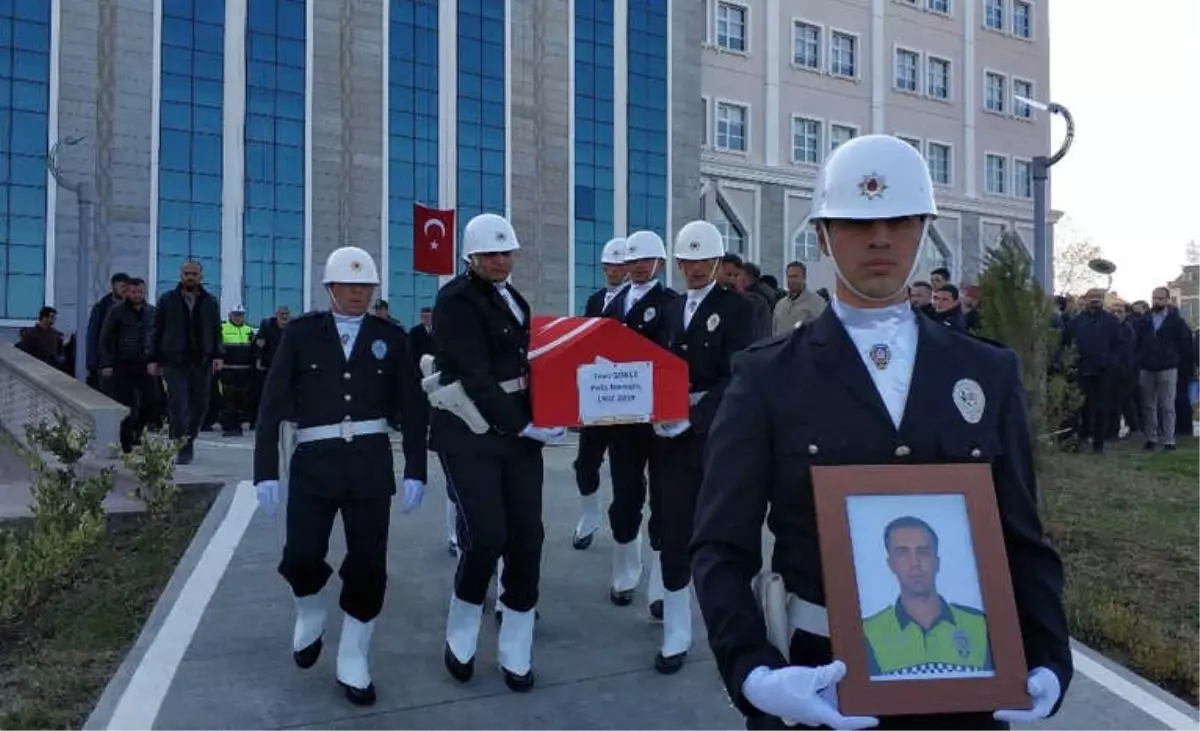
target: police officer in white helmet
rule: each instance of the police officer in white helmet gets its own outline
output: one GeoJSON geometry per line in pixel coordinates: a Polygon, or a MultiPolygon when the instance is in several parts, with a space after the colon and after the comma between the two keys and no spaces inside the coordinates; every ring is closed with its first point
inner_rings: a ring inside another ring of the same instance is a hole
{"type": "Polygon", "coordinates": [[[663,639],[653,665],[662,674],[676,673],[684,663],[692,642],[691,577],[689,550],[697,496],[701,487],[704,448],[708,432],[730,378],[732,357],[750,344],[753,333],[753,308],[744,296],[716,285],[715,276],[725,253],[722,234],[708,221],[693,221],[680,228],[674,243],[674,257],[686,287],[686,295],[667,304],[659,337],[659,344],[688,363],[690,408],[688,418],[679,422],[654,424],[656,438],[655,468],[662,491],[655,509],[659,512],[660,562],[652,568],[651,590],[652,614],[660,614],[663,620],[663,639]],[[652,603],[660,602],[661,608],[656,612],[652,603]]]}
{"type": "MultiPolygon", "coordinates": [[[[582,427],[579,432],[578,454],[573,466],[575,471],[577,486],[581,496],[582,510],[573,535],[573,547],[578,550],[585,550],[590,546],[601,523],[600,470],[608,446],[610,431],[609,427],[582,427]]],[[[618,237],[610,240],[604,245],[601,255],[605,286],[596,290],[586,301],[583,314],[587,317],[602,317],[605,310],[627,285],[625,266],[625,239],[618,237]]],[[[610,458],[610,475],[613,468],[610,458]]]]}
{"type": "Polygon", "coordinates": [[[1019,364],[1013,351],[955,332],[912,312],[905,294],[936,207],[926,162],[914,148],[892,135],[867,135],[842,144],[828,158],[818,178],[813,214],[822,253],[837,272],[836,295],[821,316],[785,335],[753,344],[736,359],[733,376],[709,434],[692,547],[692,570],[711,645],[728,692],[750,728],[783,728],[783,721],[837,729],[890,728],[1002,728],[1047,717],[1058,708],[1072,675],[1072,660],[1062,600],[1062,562],[1045,537],[1037,512],[1035,478],[1019,364]],[[840,714],[833,689],[853,662],[866,674],[956,673],[955,646],[925,647],[921,638],[949,614],[891,607],[880,609],[913,618],[910,668],[875,667],[883,658],[832,658],[813,497],[812,466],[933,465],[946,463],[990,465],[1028,669],[1029,710],[979,708],[974,712],[935,716],[849,717],[840,714]],[[751,584],[762,565],[762,529],[767,510],[775,539],[770,574],[751,584]]]}
{"type": "Polygon", "coordinates": [[[482,429],[460,416],[463,405],[433,403],[430,446],[439,455],[458,509],[458,567],[448,613],[444,664],[453,678],[466,683],[473,676],[483,605],[498,559],[503,559],[501,592],[496,600],[502,614],[498,646],[498,661],[509,688],[519,693],[532,689],[536,678],[532,668],[532,645],[544,531],[542,521],[543,445],[561,440],[565,430],[534,427],[528,386],[531,309],[509,280],[519,240],[508,220],[496,214],[482,214],[471,219],[464,228],[462,255],[469,267],[440,290],[434,307],[434,364],[443,389],[458,383],[473,412],[482,418],[482,429]]]}
{"type": "Polygon", "coordinates": [[[368,665],[370,644],[387,586],[387,553],[391,500],[396,490],[389,423],[401,423],[405,456],[403,512],[411,512],[421,504],[426,480],[426,410],[422,408],[404,330],[366,313],[380,277],[370,254],[357,247],[341,247],[330,254],[322,278],[331,300],[331,311],[311,311],[289,322],[268,371],[256,429],[254,476],[261,507],[273,516],[280,501],[280,463],[287,465],[286,543],[278,570],[292,588],[298,613],[292,639],[294,659],[300,668],[312,668],[322,651],[328,604],[321,592],[333,571],[326,562],[330,532],[340,512],[346,535],[346,554],[339,571],[342,582],[339,603],[344,613],[337,659],[337,678],[348,699],[357,706],[374,704],[376,696],[368,665]],[[296,426],[280,455],[281,427],[285,420],[296,426]]]}

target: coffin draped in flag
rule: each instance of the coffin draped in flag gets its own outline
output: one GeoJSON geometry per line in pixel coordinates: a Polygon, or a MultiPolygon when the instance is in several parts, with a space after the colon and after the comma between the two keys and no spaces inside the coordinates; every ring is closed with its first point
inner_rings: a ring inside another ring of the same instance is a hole
{"type": "Polygon", "coordinates": [[[430,208],[414,202],[413,261],[413,271],[436,275],[453,275],[455,271],[454,253],[455,221],[455,211],[430,208]]]}
{"type": "Polygon", "coordinates": [[[545,427],[667,422],[685,419],[689,416],[689,376],[686,362],[611,318],[534,316],[531,323],[531,394],[534,425],[545,427]]]}

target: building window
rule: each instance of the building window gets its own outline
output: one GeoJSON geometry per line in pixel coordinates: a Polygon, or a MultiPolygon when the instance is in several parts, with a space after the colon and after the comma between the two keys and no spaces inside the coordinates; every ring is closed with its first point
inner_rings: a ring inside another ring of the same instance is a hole
{"type": "MultiPolygon", "coordinates": [[[[669,151],[668,112],[668,83],[669,29],[668,2],[661,1],[629,3],[627,42],[629,60],[627,116],[628,122],[628,186],[626,199],[628,231],[647,230],[655,232],[667,242],[672,238],[667,217],[669,191],[667,162],[669,151]]],[[[609,3],[595,2],[597,8],[605,8],[609,3]]],[[[598,78],[597,86],[603,85],[604,81],[598,78]]]]}
{"type": "MultiPolygon", "coordinates": [[[[582,314],[588,297],[605,283],[603,266],[600,262],[603,246],[613,235],[614,182],[613,61],[614,33],[612,3],[574,3],[575,21],[575,117],[574,168],[575,175],[574,206],[575,300],[576,314],[582,314]]],[[[644,185],[644,175],[640,171],[636,176],[639,185],[644,185]]],[[[636,163],[640,167],[644,162],[644,156],[639,156],[636,163]]],[[[630,148],[636,143],[631,136],[630,148]]],[[[631,169],[630,180],[636,178],[631,169]]]]}
{"type": "Polygon", "coordinates": [[[820,260],[820,252],[817,233],[813,225],[804,225],[794,234],[792,242],[792,259],[807,263],[814,263],[820,260]]]}
{"type": "Polygon", "coordinates": [[[852,78],[857,78],[857,37],[847,33],[835,31],[831,33],[830,73],[836,76],[852,78]]]}
{"type": "Polygon", "coordinates": [[[1031,199],[1033,196],[1032,164],[1028,161],[1022,160],[1014,160],[1013,169],[1013,189],[1015,197],[1027,199],[1031,199]]]}
{"type": "Polygon", "coordinates": [[[907,143],[915,149],[920,153],[922,149],[921,139],[906,136],[902,135],[896,135],[898,138],[907,143]]]}
{"type": "Polygon", "coordinates": [[[793,31],[793,63],[799,67],[811,70],[819,70],[821,63],[820,45],[821,39],[821,27],[796,20],[793,31]]]}
{"type": "Polygon", "coordinates": [[[745,133],[748,114],[746,106],[730,103],[719,103],[717,109],[717,133],[716,148],[723,150],[745,152],[747,148],[745,133]]]}
{"type": "Polygon", "coordinates": [[[926,7],[930,11],[943,14],[950,14],[950,8],[951,0],[927,0],[926,7]]]}
{"type": "Polygon", "coordinates": [[[920,55],[912,51],[901,49],[895,51],[894,88],[899,91],[917,92],[919,88],[920,55]]]}
{"type": "Polygon", "coordinates": [[[1033,116],[1033,108],[1027,103],[1019,100],[1015,97],[1021,97],[1025,99],[1033,99],[1033,84],[1029,81],[1014,79],[1012,83],[1014,99],[1013,110],[1015,116],[1025,119],[1031,119],[1033,116]]]}
{"type": "Polygon", "coordinates": [[[1007,83],[1007,79],[1004,75],[992,72],[986,72],[986,87],[985,108],[989,111],[1000,113],[1005,113],[1005,102],[1007,83]]]}
{"type": "Polygon", "coordinates": [[[1012,19],[1012,31],[1015,36],[1022,38],[1029,39],[1032,35],[1032,9],[1030,4],[1021,0],[1014,0],[1013,4],[1012,19]]]}
{"type": "Polygon", "coordinates": [[[950,60],[929,56],[927,60],[927,94],[934,99],[947,100],[950,96],[950,60]]]}
{"type": "Polygon", "coordinates": [[[995,30],[1003,31],[1005,27],[1004,20],[1004,0],[985,0],[985,27],[995,30]]]}
{"type": "Polygon", "coordinates": [[[985,160],[986,190],[990,195],[1007,195],[1007,158],[1001,155],[987,154],[985,160]]]}
{"type": "MultiPolygon", "coordinates": [[[[438,41],[438,0],[387,0],[390,4],[388,82],[389,86],[388,167],[388,233],[389,271],[384,274],[388,279],[389,312],[407,326],[419,322],[420,307],[433,305],[437,290],[437,278],[413,271],[413,203],[435,205],[439,199],[438,41]]],[[[472,17],[461,30],[475,43],[483,32],[482,22],[472,17]]]]}
{"type": "Polygon", "coordinates": [[[792,121],[792,161],[796,163],[819,164],[821,157],[821,121],[799,117],[794,117],[792,121]]]}
{"type": "Polygon", "coordinates": [[[950,186],[952,181],[952,156],[951,147],[944,143],[928,142],[926,158],[932,180],[936,185],[950,186]]]}
{"type": "MultiPolygon", "coordinates": [[[[248,7],[247,51],[247,112],[243,268],[243,303],[250,318],[267,317],[283,304],[295,310],[302,308],[304,285],[305,191],[305,127],[306,3],[302,0],[250,0],[248,7]]],[[[206,3],[194,3],[197,9],[206,3]]]]}
{"type": "MultiPolygon", "coordinates": [[[[204,285],[214,296],[220,297],[221,274],[224,32],[224,1],[208,3],[164,3],[162,20],[159,191],[156,253],[158,277],[154,290],[160,294],[177,286],[180,266],[191,259],[203,267],[204,285]]],[[[265,76],[273,76],[276,59],[275,37],[276,13],[257,2],[251,4],[247,38],[247,99],[245,123],[246,201],[244,251],[261,256],[273,248],[269,224],[262,245],[257,238],[261,217],[254,207],[261,204],[269,209],[275,204],[274,151],[277,119],[275,89],[264,87],[265,76]]],[[[267,316],[254,303],[247,301],[251,316],[267,316]]],[[[300,90],[300,115],[303,120],[303,81],[300,90]]],[[[285,120],[281,132],[285,136],[290,129],[285,120]]],[[[303,263],[303,237],[301,232],[300,256],[303,263]]],[[[289,253],[283,243],[281,254],[289,253]]]]}
{"type": "Polygon", "coordinates": [[[457,182],[456,228],[461,242],[463,226],[473,217],[485,213],[505,214],[507,201],[506,181],[505,74],[505,44],[506,28],[505,3],[488,0],[458,0],[457,7],[457,182]]]}
{"type": "Polygon", "coordinates": [[[840,145],[849,140],[857,136],[857,129],[851,126],[836,124],[831,124],[829,133],[830,141],[830,150],[836,149],[840,145]]]}
{"type": "Polygon", "coordinates": [[[745,6],[727,2],[717,2],[717,45],[722,49],[740,52],[746,52],[746,20],[747,10],[745,6]]]}
{"type": "Polygon", "coordinates": [[[729,220],[722,212],[718,212],[718,216],[714,224],[721,233],[727,253],[742,255],[746,254],[746,236],[743,230],[735,223],[729,220]]]}

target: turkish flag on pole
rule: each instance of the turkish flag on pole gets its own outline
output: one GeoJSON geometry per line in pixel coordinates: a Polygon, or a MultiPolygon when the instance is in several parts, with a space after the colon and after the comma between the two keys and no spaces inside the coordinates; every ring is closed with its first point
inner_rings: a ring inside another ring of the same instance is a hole
{"type": "Polygon", "coordinates": [[[434,275],[453,275],[455,270],[454,259],[455,211],[430,208],[414,202],[413,270],[434,275]]]}

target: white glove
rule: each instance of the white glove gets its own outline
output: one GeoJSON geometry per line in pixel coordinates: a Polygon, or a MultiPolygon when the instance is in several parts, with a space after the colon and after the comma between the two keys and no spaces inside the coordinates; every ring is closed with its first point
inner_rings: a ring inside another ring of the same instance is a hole
{"type": "Polygon", "coordinates": [[[256,484],[257,497],[259,506],[268,517],[275,517],[280,500],[280,483],[276,480],[266,480],[256,484]]]}
{"type": "Polygon", "coordinates": [[[836,705],[835,686],[846,674],[846,665],[836,660],[830,664],[818,667],[791,666],[773,670],[763,666],[755,668],[746,679],[742,688],[743,695],[751,704],[763,711],[792,723],[813,727],[825,726],[839,730],[853,731],[875,727],[880,721],[874,717],[847,717],[840,714],[836,705]]]}
{"type": "Polygon", "coordinates": [[[404,514],[410,513],[420,507],[425,493],[425,483],[419,480],[409,479],[403,479],[404,496],[402,510],[404,514]]]}
{"type": "Polygon", "coordinates": [[[657,436],[665,438],[674,438],[686,432],[691,426],[690,421],[686,419],[679,421],[671,422],[655,423],[653,426],[654,431],[657,436]]]}
{"type": "Polygon", "coordinates": [[[519,436],[539,441],[545,444],[552,444],[563,440],[567,431],[562,427],[536,427],[531,423],[520,432],[519,436]]]}
{"type": "Polygon", "coordinates": [[[1028,710],[996,710],[992,716],[998,721],[1019,724],[1030,723],[1048,717],[1061,696],[1061,685],[1055,673],[1046,667],[1039,667],[1029,672],[1027,680],[1027,690],[1032,702],[1032,708],[1028,710]]]}

